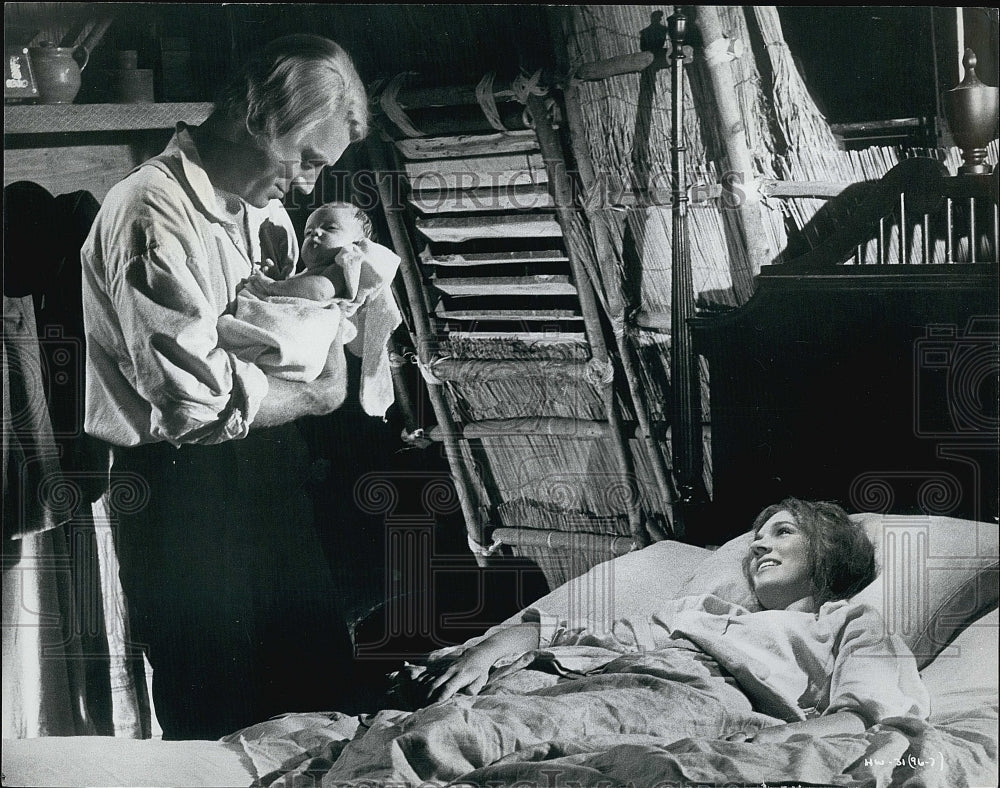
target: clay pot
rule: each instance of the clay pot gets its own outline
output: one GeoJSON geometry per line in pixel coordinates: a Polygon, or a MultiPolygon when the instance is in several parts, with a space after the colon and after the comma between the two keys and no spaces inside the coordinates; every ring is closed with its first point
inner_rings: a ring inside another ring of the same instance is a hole
{"type": "Polygon", "coordinates": [[[86,66],[89,59],[89,50],[83,46],[73,47],[60,47],[45,43],[41,47],[29,47],[29,57],[39,93],[40,103],[52,104],[72,103],[80,89],[81,83],[81,73],[86,66]]]}

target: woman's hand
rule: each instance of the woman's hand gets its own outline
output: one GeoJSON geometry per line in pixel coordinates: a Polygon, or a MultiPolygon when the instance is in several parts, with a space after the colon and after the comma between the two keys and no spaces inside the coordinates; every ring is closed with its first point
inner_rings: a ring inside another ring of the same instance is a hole
{"type": "Polygon", "coordinates": [[[533,624],[522,624],[500,629],[489,637],[468,649],[453,662],[439,671],[429,672],[425,680],[429,683],[427,693],[429,701],[442,701],[460,692],[467,694],[477,694],[486,684],[492,667],[499,659],[510,656],[519,656],[539,647],[539,627],[533,624]]]}
{"type": "Polygon", "coordinates": [[[474,647],[467,651],[439,672],[430,670],[420,679],[427,684],[427,699],[431,702],[442,701],[460,692],[464,694],[475,695],[484,687],[488,680],[490,671],[497,658],[490,649],[478,649],[474,647]]]}
{"type": "Polygon", "coordinates": [[[727,741],[748,742],[766,744],[775,744],[784,742],[796,735],[803,735],[816,737],[863,733],[866,729],[866,722],[857,714],[846,709],[806,720],[763,728],[755,734],[751,732],[736,732],[726,737],[727,741]]]}

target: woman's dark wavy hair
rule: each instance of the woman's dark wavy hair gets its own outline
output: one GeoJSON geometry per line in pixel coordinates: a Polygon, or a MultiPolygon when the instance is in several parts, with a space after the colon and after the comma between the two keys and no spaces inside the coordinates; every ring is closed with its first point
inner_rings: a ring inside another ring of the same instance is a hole
{"type": "MultiPolygon", "coordinates": [[[[810,567],[816,604],[849,598],[870,584],[878,574],[874,548],[863,525],[852,521],[839,505],[829,502],[812,502],[790,497],[764,509],[755,519],[752,530],[755,535],[768,519],[781,511],[788,511],[810,542],[810,567]]],[[[744,573],[752,585],[751,569],[753,554],[749,551],[743,562],[744,573]]]]}

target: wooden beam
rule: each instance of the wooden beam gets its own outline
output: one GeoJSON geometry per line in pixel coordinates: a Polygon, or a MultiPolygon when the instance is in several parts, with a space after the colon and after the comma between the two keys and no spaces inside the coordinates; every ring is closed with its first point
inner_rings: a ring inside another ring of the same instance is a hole
{"type": "MultiPolygon", "coordinates": [[[[633,359],[634,348],[625,330],[625,299],[621,278],[616,264],[617,256],[612,242],[606,212],[590,207],[585,209],[597,252],[608,312],[627,388],[640,425],[645,453],[653,472],[661,499],[668,507],[676,498],[661,444],[652,434],[646,403],[647,398],[633,359]]],[[[585,194],[595,187],[597,178],[585,132],[586,123],[580,102],[578,87],[571,82],[563,92],[570,141],[585,194]]],[[[673,519],[668,510],[665,514],[674,529],[673,519]]],[[[647,192],[645,199],[649,202],[656,198],[647,192]]],[[[664,199],[669,203],[673,195],[667,194],[664,199]]],[[[679,528],[674,530],[675,536],[681,532],[679,528]]]]}
{"type": "MultiPolygon", "coordinates": [[[[751,183],[755,177],[753,158],[748,148],[746,127],[738,97],[731,64],[723,59],[716,59],[707,65],[712,98],[718,120],[717,125],[725,148],[728,171],[742,179],[741,183],[751,183]]],[[[764,226],[758,198],[746,196],[742,199],[734,199],[734,210],[744,233],[739,243],[746,246],[746,254],[753,271],[759,271],[760,267],[769,263],[777,251],[771,249],[764,226]]],[[[696,19],[705,50],[724,40],[725,31],[719,7],[710,5],[695,6],[696,19]]],[[[751,292],[736,292],[740,303],[750,296],[751,292]]],[[[684,145],[683,138],[677,138],[674,145],[684,145]]],[[[681,98],[674,95],[675,107],[681,98]]],[[[683,71],[682,66],[676,65],[677,70],[683,71]]]]}
{"type": "MultiPolygon", "coordinates": [[[[572,192],[567,177],[562,177],[568,172],[559,139],[551,124],[546,106],[539,96],[530,93],[527,99],[527,108],[535,123],[535,130],[546,168],[550,174],[550,181],[556,206],[556,217],[564,237],[572,233],[575,210],[572,192]]],[[[639,506],[639,498],[632,458],[622,432],[622,425],[613,378],[599,388],[607,419],[613,430],[612,447],[621,473],[626,480],[631,492],[627,514],[633,537],[640,543],[648,544],[650,540],[639,506]]],[[[595,294],[596,284],[592,282],[582,261],[578,258],[571,245],[567,245],[569,259],[586,327],[586,332],[595,363],[613,372],[613,360],[608,353],[595,294]]]]}
{"type": "Polygon", "coordinates": [[[652,52],[635,52],[585,64],[578,67],[574,73],[576,78],[586,81],[594,81],[606,79],[611,77],[642,72],[657,62],[657,69],[665,68],[667,64],[662,54],[658,59],[652,52]]]}
{"type": "Polygon", "coordinates": [[[60,104],[8,105],[4,107],[4,134],[72,133],[171,130],[179,120],[194,125],[202,123],[208,116],[213,105],[209,103],[140,103],[134,104],[60,104]]]}
{"type": "Polygon", "coordinates": [[[519,547],[532,547],[559,550],[582,551],[605,550],[610,554],[620,556],[644,546],[632,536],[614,536],[607,534],[584,533],[577,531],[564,531],[500,527],[493,530],[492,539],[496,542],[519,547]]]}
{"type": "MultiPolygon", "coordinates": [[[[414,321],[418,359],[425,365],[430,361],[434,339],[428,312],[426,295],[408,233],[400,210],[396,209],[396,202],[387,180],[381,177],[376,179],[379,186],[380,198],[395,250],[401,259],[400,269],[414,321]]],[[[452,478],[463,514],[469,539],[479,544],[485,544],[485,524],[480,518],[471,480],[465,467],[461,448],[453,436],[445,434],[445,452],[452,478]]],[[[375,135],[369,135],[367,146],[374,170],[384,173],[396,171],[396,163],[390,156],[387,145],[375,135]]],[[[451,434],[456,426],[440,385],[428,385],[427,389],[437,422],[451,434]]],[[[477,564],[486,565],[486,558],[475,553],[477,564]]]]}
{"type": "Polygon", "coordinates": [[[522,238],[562,237],[562,230],[551,214],[524,214],[495,216],[416,219],[415,224],[417,229],[432,242],[462,242],[476,239],[495,238],[499,239],[522,238]]]}

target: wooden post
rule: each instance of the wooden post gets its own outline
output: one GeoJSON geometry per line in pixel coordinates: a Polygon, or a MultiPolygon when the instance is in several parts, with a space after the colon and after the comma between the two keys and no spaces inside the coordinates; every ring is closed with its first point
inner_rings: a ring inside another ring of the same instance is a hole
{"type": "MultiPolygon", "coordinates": [[[[532,117],[556,206],[556,216],[567,239],[573,231],[573,197],[567,181],[568,174],[557,137],[549,121],[545,104],[539,96],[530,93],[527,99],[527,108],[532,117]]],[[[620,468],[632,493],[628,515],[632,535],[640,545],[649,544],[650,539],[642,519],[633,463],[623,432],[622,421],[615,402],[615,389],[612,382],[601,386],[607,419],[612,428],[612,446],[616,454],[620,468]]],[[[572,244],[567,242],[567,251],[577,289],[593,359],[603,365],[611,364],[601,325],[592,283],[572,244]]]]}
{"type": "MultiPolygon", "coordinates": [[[[731,66],[726,58],[718,56],[709,59],[708,68],[720,134],[725,145],[728,173],[723,178],[723,185],[731,183],[730,178],[743,180],[742,194],[734,193],[722,200],[722,210],[736,210],[744,233],[748,257],[755,273],[773,257],[768,241],[760,211],[753,165],[746,139],[747,134],[738,99],[731,66]]],[[[696,5],[696,18],[703,42],[703,52],[713,52],[720,48],[725,39],[718,5],[696,5]]],[[[682,53],[675,49],[670,54],[676,64],[682,53]]],[[[751,293],[737,293],[737,297],[744,301],[751,293]]],[[[676,108],[682,97],[675,94],[674,103],[676,108]]],[[[675,139],[675,144],[683,144],[683,140],[675,139]]]]}
{"type": "MultiPolygon", "coordinates": [[[[606,219],[602,211],[603,206],[594,207],[588,203],[585,211],[593,234],[605,291],[609,314],[624,375],[640,427],[644,446],[657,483],[658,490],[667,507],[672,506],[676,496],[669,478],[669,473],[660,443],[654,438],[646,409],[646,402],[635,366],[632,347],[626,330],[624,298],[619,275],[614,264],[615,256],[606,219]]],[[[571,77],[563,91],[565,109],[571,145],[585,194],[589,194],[598,181],[584,136],[585,122],[579,103],[578,89],[571,77]]],[[[676,523],[671,522],[672,536],[681,536],[676,523]]]]}
{"type": "MultiPolygon", "coordinates": [[[[672,227],[671,380],[673,413],[672,428],[672,445],[674,476],[677,484],[680,504],[694,504],[702,499],[703,452],[701,438],[700,372],[694,352],[689,322],[695,315],[692,272],[690,260],[687,215],[688,200],[683,118],[684,79],[682,46],[686,35],[687,19],[681,12],[669,16],[668,23],[672,45],[671,53],[672,101],[672,142],[671,155],[673,175],[672,227]]],[[[683,507],[676,512],[675,523],[683,518],[683,507]]]]}
{"type": "MultiPolygon", "coordinates": [[[[374,133],[368,137],[368,147],[375,172],[380,196],[395,250],[401,259],[400,268],[413,315],[416,336],[418,359],[427,370],[432,358],[434,340],[422,282],[407,230],[400,217],[400,209],[396,204],[397,196],[392,194],[389,185],[381,174],[397,172],[395,161],[385,149],[385,145],[374,133]]],[[[485,543],[484,525],[481,521],[474,500],[457,437],[459,433],[440,386],[430,383],[427,387],[437,422],[442,427],[445,451],[470,539],[481,546],[485,543]]],[[[478,554],[474,554],[478,565],[485,566],[487,561],[478,554]]]]}

